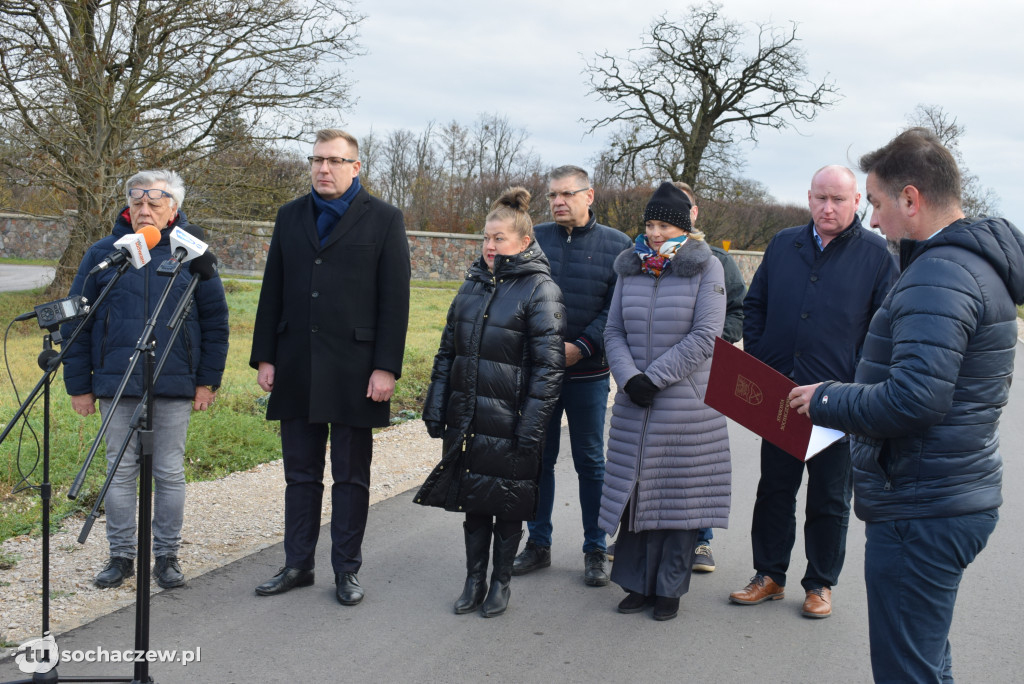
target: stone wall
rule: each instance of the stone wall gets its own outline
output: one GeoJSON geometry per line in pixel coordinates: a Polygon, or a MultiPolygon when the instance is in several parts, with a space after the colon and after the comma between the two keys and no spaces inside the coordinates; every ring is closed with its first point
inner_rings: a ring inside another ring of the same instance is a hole
{"type": "Polygon", "coordinates": [[[62,217],[36,216],[21,214],[0,213],[0,257],[8,257],[30,259],[58,259],[63,252],[69,240],[70,227],[75,217],[73,212],[62,217]]]}
{"type": "MultiPolygon", "coordinates": [[[[413,278],[428,280],[462,280],[469,265],[480,254],[482,239],[480,234],[460,234],[408,231],[413,278]]],[[[219,261],[222,273],[254,275],[262,275],[274,223],[219,220],[201,221],[207,232],[207,242],[219,261]]],[[[0,258],[58,259],[65,248],[74,214],[70,212],[63,217],[42,217],[0,213],[0,258]]],[[[761,252],[731,251],[748,284],[761,259],[761,252]]]]}

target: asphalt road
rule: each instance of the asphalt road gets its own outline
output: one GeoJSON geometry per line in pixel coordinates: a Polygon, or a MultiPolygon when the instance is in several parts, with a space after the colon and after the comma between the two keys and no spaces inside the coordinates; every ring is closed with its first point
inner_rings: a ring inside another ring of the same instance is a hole
{"type": "Polygon", "coordinates": [[[53,267],[42,266],[20,265],[0,264],[0,292],[30,289],[47,285],[53,280],[55,271],[53,267]]]}

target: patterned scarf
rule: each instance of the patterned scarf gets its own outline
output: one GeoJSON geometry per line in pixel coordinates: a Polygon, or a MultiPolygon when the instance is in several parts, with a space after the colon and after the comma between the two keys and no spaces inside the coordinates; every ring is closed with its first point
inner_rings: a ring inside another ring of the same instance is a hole
{"type": "Polygon", "coordinates": [[[314,189],[311,194],[318,214],[316,221],[316,225],[321,248],[341,218],[348,209],[352,200],[359,191],[361,187],[358,175],[353,178],[351,186],[341,197],[331,200],[323,199],[314,189]]]}
{"type": "Polygon", "coordinates": [[[641,271],[659,278],[667,264],[675,253],[686,241],[689,236],[685,234],[668,240],[664,242],[657,253],[650,247],[645,234],[639,234],[635,241],[635,252],[641,260],[641,271]]]}

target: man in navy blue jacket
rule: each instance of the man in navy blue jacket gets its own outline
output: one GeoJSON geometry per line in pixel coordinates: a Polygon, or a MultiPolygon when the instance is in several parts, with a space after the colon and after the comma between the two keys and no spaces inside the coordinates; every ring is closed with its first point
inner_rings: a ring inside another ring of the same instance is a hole
{"type": "Polygon", "coordinates": [[[852,452],[857,515],[866,522],[865,568],[872,667],[876,682],[953,682],[949,633],[957,592],[964,570],[984,547],[995,526],[1001,502],[1002,458],[999,449],[999,420],[1012,380],[1017,332],[1015,305],[1024,304],[1024,235],[1003,218],[966,219],[961,208],[961,179],[955,160],[931,131],[911,128],[860,160],[872,209],[871,225],[900,243],[902,274],[871,322],[854,383],[827,382],[795,388],[790,396],[792,406],[819,424],[854,434],[852,452]]]}
{"type": "MultiPolygon", "coordinates": [[[[90,277],[89,271],[113,251],[115,240],[148,224],[161,230],[161,241],[150,250],[152,261],[141,269],[129,269],[98,308],[64,360],[65,385],[75,411],[84,417],[94,413],[97,397],[102,415],[113,414],[105,437],[108,469],[112,467],[130,427],[129,423],[142,394],[142,363],[137,365],[118,406],[112,407],[112,399],[145,326],[169,280],[156,274],[156,267],[171,256],[170,233],[178,226],[202,239],[202,229],[189,223],[180,209],[186,191],[181,177],[173,171],[140,171],[125,182],[128,205],[118,216],[111,235],[91,245],[84,256],[69,293],[94,301],[114,274],[110,268],[90,277]]],[[[194,295],[195,305],[170,349],[167,322],[190,280],[179,273],[155,327],[157,354],[168,348],[167,360],[155,385],[153,414],[154,448],[153,458],[154,496],[152,531],[155,581],[164,589],[183,585],[184,577],[177,557],[185,503],[184,451],[191,410],[206,410],[212,405],[225,367],[228,345],[228,308],[219,276],[200,281],[194,295]]],[[[116,587],[133,574],[136,554],[136,482],[139,472],[136,435],[117,468],[104,502],[110,558],[93,582],[101,588],[116,587]]]]}
{"type": "Polygon", "coordinates": [[[561,396],[547,427],[543,458],[536,519],[528,523],[529,539],[515,561],[512,574],[520,575],[551,565],[552,519],[555,489],[554,467],[558,457],[563,413],[567,416],[571,449],[579,484],[579,493],[584,534],[584,582],[590,586],[605,586],[610,581],[606,569],[606,536],[598,522],[604,473],[604,428],[610,384],[608,366],[603,347],[604,328],[616,278],[613,268],[614,259],[631,245],[630,239],[618,230],[599,224],[590,208],[595,196],[587,172],[577,166],[561,166],[550,172],[548,198],[554,222],[535,225],[536,240],[550,261],[552,277],[562,290],[568,319],[565,342],[566,367],[561,396]]]}
{"type": "MultiPolygon", "coordinates": [[[[863,229],[856,214],[860,199],[854,174],[843,166],[825,166],[814,175],[808,195],[812,223],[783,230],[772,239],[753,278],[744,303],[743,349],[800,384],[828,377],[851,380],[869,322],[896,278],[898,268],[882,237],[863,229]]],[[[852,489],[849,443],[844,438],[806,462],[808,477],[804,534],[807,565],[801,582],[806,594],[801,614],[812,619],[831,616],[831,588],[836,584],[844,562],[852,489]]],[[[744,589],[729,594],[732,602],[750,605],[783,598],[796,527],[795,504],[806,464],[766,441],[762,440],[760,477],[754,508],[751,535],[755,575],[744,589]]]]}

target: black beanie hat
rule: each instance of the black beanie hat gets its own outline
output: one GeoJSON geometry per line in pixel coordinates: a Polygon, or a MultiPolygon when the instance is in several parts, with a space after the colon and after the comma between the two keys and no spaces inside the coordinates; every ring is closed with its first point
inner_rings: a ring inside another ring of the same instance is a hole
{"type": "Polygon", "coordinates": [[[644,214],[644,221],[656,220],[668,223],[688,232],[692,229],[690,218],[690,213],[692,205],[688,197],[685,193],[670,182],[663,182],[653,194],[646,207],[644,214]]]}

